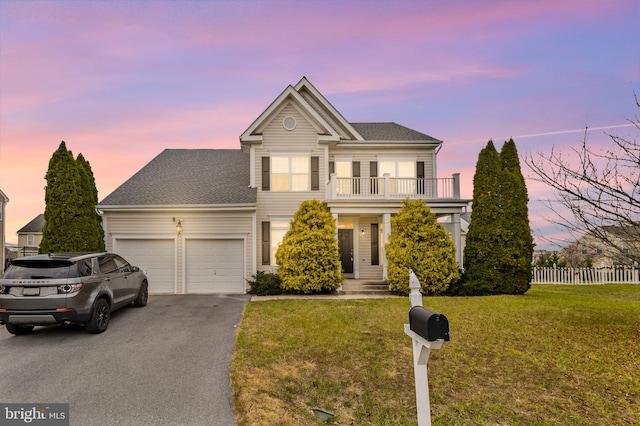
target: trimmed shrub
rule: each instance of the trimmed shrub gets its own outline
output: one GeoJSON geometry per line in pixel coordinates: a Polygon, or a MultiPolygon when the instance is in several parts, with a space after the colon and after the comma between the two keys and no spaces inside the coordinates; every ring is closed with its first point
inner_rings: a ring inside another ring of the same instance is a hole
{"type": "Polygon", "coordinates": [[[341,284],[344,278],[341,268],[338,242],[336,238],[336,223],[327,205],[317,200],[307,200],[301,204],[292,221],[290,229],[285,235],[276,253],[276,261],[279,267],[277,273],[282,280],[282,289],[287,292],[312,293],[325,293],[335,291],[341,284]]]}
{"type": "Polygon", "coordinates": [[[277,274],[263,271],[258,271],[257,274],[252,276],[253,280],[247,280],[250,286],[249,294],[253,294],[258,296],[277,295],[283,294],[283,291],[281,287],[281,279],[277,274]]]}
{"type": "Polygon", "coordinates": [[[421,285],[422,294],[436,294],[444,292],[452,282],[458,280],[459,276],[455,245],[450,236],[442,224],[437,222],[435,214],[430,209],[422,200],[411,201],[406,199],[398,213],[391,218],[391,231],[388,242],[385,247],[388,262],[387,281],[390,290],[406,295],[410,293],[409,284],[409,278],[411,269],[415,273],[421,285]]]}

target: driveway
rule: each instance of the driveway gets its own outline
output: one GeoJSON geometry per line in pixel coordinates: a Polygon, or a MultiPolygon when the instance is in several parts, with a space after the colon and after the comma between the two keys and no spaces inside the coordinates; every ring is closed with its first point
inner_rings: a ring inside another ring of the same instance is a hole
{"type": "Polygon", "coordinates": [[[93,335],[86,333],[82,327],[37,327],[31,335],[13,336],[0,326],[0,403],[70,403],[70,425],[235,425],[231,404],[229,366],[235,340],[235,331],[245,305],[249,299],[248,295],[169,295],[151,297],[145,308],[128,307],[113,313],[109,327],[103,334],[93,335]]]}

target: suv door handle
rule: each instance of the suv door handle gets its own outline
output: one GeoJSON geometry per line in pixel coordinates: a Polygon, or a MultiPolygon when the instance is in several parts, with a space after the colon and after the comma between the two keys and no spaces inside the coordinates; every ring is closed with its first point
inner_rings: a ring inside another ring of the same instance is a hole
{"type": "Polygon", "coordinates": [[[108,277],[104,278],[104,281],[108,281],[107,282],[111,280],[109,279],[111,278],[108,277]]]}

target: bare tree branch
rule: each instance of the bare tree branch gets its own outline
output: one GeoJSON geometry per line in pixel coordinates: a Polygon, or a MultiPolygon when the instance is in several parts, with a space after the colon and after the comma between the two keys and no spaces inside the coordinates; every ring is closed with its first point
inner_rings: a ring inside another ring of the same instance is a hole
{"type": "MultiPolygon", "coordinates": [[[[637,139],[631,140],[615,135],[607,134],[611,141],[611,146],[598,150],[588,143],[588,128],[586,128],[580,149],[572,148],[571,151],[578,161],[571,161],[571,156],[565,157],[554,146],[549,153],[538,152],[536,157],[528,153],[524,161],[536,175],[533,179],[549,185],[555,192],[555,199],[548,202],[548,206],[556,217],[555,222],[573,235],[591,234],[605,245],[615,250],[620,254],[620,258],[633,263],[640,263],[640,143],[637,139]]],[[[634,120],[629,120],[640,133],[640,120],[637,116],[634,120]]],[[[635,94],[635,105],[640,109],[640,101],[635,94]]]]}

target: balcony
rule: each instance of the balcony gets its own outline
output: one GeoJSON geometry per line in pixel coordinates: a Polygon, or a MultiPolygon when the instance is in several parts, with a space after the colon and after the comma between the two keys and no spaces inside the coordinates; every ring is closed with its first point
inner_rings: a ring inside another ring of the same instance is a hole
{"type": "Polygon", "coordinates": [[[429,200],[440,199],[460,199],[460,176],[457,172],[450,178],[391,178],[388,173],[381,177],[362,177],[344,178],[331,174],[326,196],[327,200],[395,200],[408,198],[429,200]]]}

